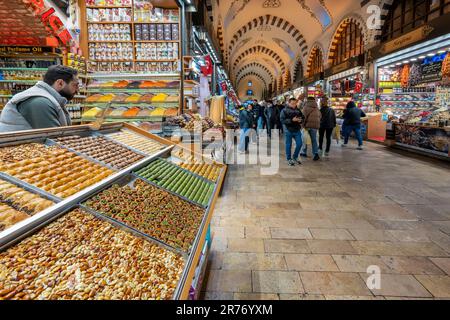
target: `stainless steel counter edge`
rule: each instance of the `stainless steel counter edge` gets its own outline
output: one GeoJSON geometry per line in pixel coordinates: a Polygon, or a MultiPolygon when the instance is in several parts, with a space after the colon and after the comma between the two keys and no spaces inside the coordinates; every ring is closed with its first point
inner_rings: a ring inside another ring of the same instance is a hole
{"type": "Polygon", "coordinates": [[[76,206],[82,199],[98,191],[117,180],[139,168],[146,165],[158,157],[172,150],[173,146],[168,146],[168,147],[151,156],[148,157],[125,169],[84,190],[49,208],[30,218],[23,221],[0,233],[0,252],[12,245],[21,240],[35,230],[47,224],[52,219],[57,217],[72,207],[76,206]]]}

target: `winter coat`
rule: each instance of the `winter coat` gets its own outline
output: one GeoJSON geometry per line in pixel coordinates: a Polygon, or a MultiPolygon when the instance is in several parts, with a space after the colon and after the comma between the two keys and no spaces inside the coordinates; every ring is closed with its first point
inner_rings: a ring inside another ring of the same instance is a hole
{"type": "Polygon", "coordinates": [[[294,122],[292,121],[295,117],[302,118],[304,117],[302,113],[298,108],[294,109],[290,107],[285,107],[281,113],[280,117],[281,119],[281,123],[286,126],[287,130],[288,130],[293,133],[298,132],[301,130],[301,122],[294,122]]]}
{"type": "Polygon", "coordinates": [[[239,124],[241,129],[249,129],[253,128],[254,120],[254,116],[253,112],[249,111],[244,109],[244,110],[241,111],[239,115],[239,124]]]}
{"type": "Polygon", "coordinates": [[[307,129],[318,129],[320,128],[321,118],[321,113],[315,101],[308,101],[304,104],[303,111],[303,112],[305,119],[304,127],[307,129]]]}
{"type": "Polygon", "coordinates": [[[361,119],[362,117],[366,117],[366,115],[362,110],[357,108],[355,104],[356,103],[350,102],[347,104],[347,108],[344,111],[343,117],[344,121],[343,125],[360,125],[361,123],[361,119]]]}
{"type": "Polygon", "coordinates": [[[321,119],[320,128],[323,129],[328,129],[335,128],[336,126],[336,115],[334,109],[331,108],[327,106],[321,108],[320,113],[321,111],[321,119]]]}
{"type": "Polygon", "coordinates": [[[267,122],[268,122],[272,123],[276,121],[279,116],[278,113],[278,109],[274,106],[270,107],[267,107],[265,110],[265,115],[267,122]]]}
{"type": "Polygon", "coordinates": [[[1,114],[0,119],[0,132],[7,132],[37,129],[52,127],[58,127],[71,125],[71,121],[70,116],[65,106],[68,102],[66,98],[62,97],[53,87],[44,82],[40,81],[33,87],[15,95],[6,105],[1,114]]]}

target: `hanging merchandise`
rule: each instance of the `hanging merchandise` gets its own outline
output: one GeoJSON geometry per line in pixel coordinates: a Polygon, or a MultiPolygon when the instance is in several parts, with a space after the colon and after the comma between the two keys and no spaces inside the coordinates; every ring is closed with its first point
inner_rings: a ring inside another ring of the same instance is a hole
{"type": "Polygon", "coordinates": [[[410,67],[408,64],[404,66],[401,73],[401,84],[402,88],[407,88],[409,83],[410,67]]]}
{"type": "Polygon", "coordinates": [[[222,124],[226,119],[225,97],[225,96],[216,96],[212,98],[210,110],[210,117],[214,122],[216,124],[222,124]]]}
{"type": "Polygon", "coordinates": [[[201,71],[205,76],[209,76],[213,74],[213,63],[211,58],[210,55],[206,55],[204,58],[205,64],[205,66],[201,66],[201,71]]]}
{"type": "Polygon", "coordinates": [[[410,69],[409,82],[409,87],[413,87],[419,84],[422,78],[422,69],[420,65],[421,64],[416,63],[412,65],[410,69]]]}

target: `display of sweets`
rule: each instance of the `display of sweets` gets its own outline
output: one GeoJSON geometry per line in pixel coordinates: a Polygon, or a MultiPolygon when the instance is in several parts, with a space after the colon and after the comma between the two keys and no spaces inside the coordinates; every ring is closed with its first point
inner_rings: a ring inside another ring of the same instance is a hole
{"type": "Polygon", "coordinates": [[[66,198],[92,185],[101,181],[115,172],[78,156],[74,153],[59,147],[50,147],[39,144],[28,144],[16,146],[0,148],[0,171],[15,177],[36,187],[44,190],[60,198],[66,198]]]}
{"type": "Polygon", "coordinates": [[[89,7],[104,7],[123,6],[131,6],[132,4],[132,0],[86,0],[86,6],[89,7]]]}
{"type": "Polygon", "coordinates": [[[88,29],[89,41],[131,41],[131,25],[127,24],[89,24],[88,29]]]}
{"type": "Polygon", "coordinates": [[[97,9],[87,8],[87,21],[90,22],[132,22],[132,8],[117,8],[97,9]]]}
{"type": "Polygon", "coordinates": [[[138,60],[173,60],[178,59],[178,43],[136,43],[136,56],[138,60]]]}
{"type": "Polygon", "coordinates": [[[160,40],[158,41],[164,40],[169,41],[174,40],[179,40],[179,29],[178,24],[136,24],[134,28],[135,30],[135,41],[151,41],[160,40]]]}
{"type": "Polygon", "coordinates": [[[178,61],[174,61],[176,62],[137,62],[136,65],[136,71],[138,72],[159,73],[173,73],[178,71],[179,64],[178,61]]]}
{"type": "Polygon", "coordinates": [[[102,214],[104,214],[165,243],[178,249],[188,251],[192,246],[205,213],[205,209],[194,205],[178,197],[140,180],[136,180],[133,187],[128,185],[124,186],[115,185],[90,199],[84,204],[88,207],[102,214]]]}
{"type": "Polygon", "coordinates": [[[97,44],[91,43],[89,45],[89,52],[91,59],[98,60],[114,61],[115,60],[133,60],[133,48],[131,43],[116,43],[110,42],[112,43],[95,43],[97,44]]]}
{"type": "Polygon", "coordinates": [[[88,70],[92,72],[130,72],[134,71],[133,63],[131,62],[98,62],[90,61],[88,64],[88,70]]]}
{"type": "Polygon", "coordinates": [[[42,80],[45,73],[45,71],[29,70],[31,71],[25,70],[1,70],[0,68],[0,80],[42,80]]]}
{"type": "Polygon", "coordinates": [[[129,232],[122,230],[79,209],[75,209],[19,243],[0,253],[0,300],[155,300],[172,299],[186,263],[181,255],[158,246],[141,237],[136,236],[129,232]]]}
{"type": "Polygon", "coordinates": [[[53,205],[54,203],[36,194],[27,191],[22,188],[8,182],[0,180],[0,232],[33,215],[53,205]]]}
{"type": "Polygon", "coordinates": [[[136,153],[131,150],[126,148],[123,146],[99,136],[88,137],[72,136],[55,139],[55,141],[64,146],[86,155],[98,161],[102,162],[119,169],[123,169],[131,165],[144,158],[144,156],[136,153]]]}
{"type": "Polygon", "coordinates": [[[157,185],[173,192],[181,196],[205,207],[208,205],[214,191],[214,184],[210,183],[203,179],[191,173],[172,163],[161,159],[158,159],[139,171],[137,171],[137,175],[157,185]]]}
{"type": "Polygon", "coordinates": [[[134,0],[134,22],[150,22],[155,23],[159,22],[166,23],[175,23],[179,22],[179,13],[178,9],[166,9],[153,7],[151,0],[134,0]]]}
{"type": "Polygon", "coordinates": [[[122,131],[107,135],[111,138],[128,146],[138,150],[146,154],[151,155],[163,149],[164,146],[155,141],[146,138],[140,135],[130,131],[122,130],[122,131]]]}

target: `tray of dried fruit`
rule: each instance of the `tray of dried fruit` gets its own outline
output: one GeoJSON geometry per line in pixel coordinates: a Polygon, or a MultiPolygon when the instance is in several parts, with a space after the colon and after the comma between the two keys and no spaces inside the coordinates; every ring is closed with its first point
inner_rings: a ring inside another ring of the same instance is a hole
{"type": "Polygon", "coordinates": [[[156,186],[181,197],[185,200],[207,208],[209,205],[215,190],[216,185],[204,178],[182,168],[173,163],[160,158],[159,157],[143,168],[134,172],[138,176],[143,179],[156,186]]]}
{"type": "Polygon", "coordinates": [[[78,207],[73,207],[64,210],[17,242],[3,248],[0,252],[0,300],[163,300],[178,299],[186,270],[186,257],[168,248],[163,247],[146,237],[125,226],[112,223],[100,215],[93,214],[78,207]]]}
{"type": "Polygon", "coordinates": [[[148,182],[133,175],[128,175],[81,201],[81,205],[87,210],[101,215],[119,225],[124,225],[149,238],[182,254],[188,254],[193,245],[206,213],[206,209],[191,203],[148,182]]]}
{"type": "Polygon", "coordinates": [[[46,140],[48,144],[54,144],[59,145],[73,152],[88,158],[114,170],[120,171],[144,159],[147,155],[137,150],[114,141],[98,133],[86,132],[81,134],[65,136],[46,140]]]}
{"type": "Polygon", "coordinates": [[[79,192],[84,189],[101,181],[114,173],[114,171],[106,167],[82,157],[66,149],[56,145],[51,146],[45,144],[45,139],[41,139],[31,143],[26,143],[8,146],[4,147],[0,147],[0,171],[4,174],[15,178],[47,192],[59,198],[67,198],[79,192]]]}
{"type": "Polygon", "coordinates": [[[0,173],[0,232],[10,228],[19,223],[39,213],[52,206],[61,200],[41,190],[2,173],[0,173]]]}

